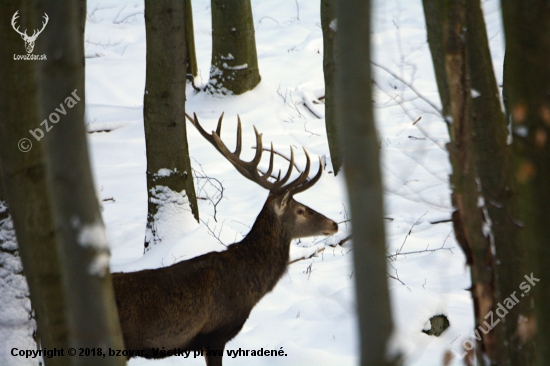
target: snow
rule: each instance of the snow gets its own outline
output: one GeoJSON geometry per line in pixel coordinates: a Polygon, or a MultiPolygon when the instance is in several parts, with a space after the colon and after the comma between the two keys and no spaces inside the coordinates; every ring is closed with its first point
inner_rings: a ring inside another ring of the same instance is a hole
{"type": "MultiPolygon", "coordinates": [[[[298,195],[296,199],[340,223],[340,231],[335,237],[304,238],[292,244],[290,258],[308,257],[321,248],[326,248],[314,257],[292,263],[276,288],[259,302],[238,336],[227,344],[228,350],[284,350],[286,356],[256,357],[252,356],[224,357],[225,365],[350,365],[359,363],[356,305],[353,283],[352,241],[336,245],[350,234],[349,211],[343,175],[333,176],[324,123],[324,109],[318,98],[324,95],[322,64],[323,45],[318,1],[298,1],[252,0],[252,5],[261,83],[252,91],[236,96],[195,92],[188,84],[186,107],[187,114],[196,113],[205,130],[212,131],[221,112],[226,112],[221,137],[231,151],[235,145],[238,114],[243,122],[243,160],[253,158],[255,142],[253,124],[263,134],[264,146],[273,141],[276,151],[288,155],[288,145],[296,147],[296,162],[302,170],[307,159],[298,147],[305,146],[313,160],[320,155],[327,166],[322,178],[312,189],[298,195]]],[[[372,56],[374,63],[373,102],[380,140],[384,186],[388,254],[398,254],[388,259],[388,278],[395,329],[391,347],[404,353],[406,365],[441,365],[445,352],[462,353],[462,345],[474,328],[469,276],[464,257],[453,236],[451,222],[431,223],[451,218],[449,179],[450,169],[445,145],[448,140],[447,127],[438,109],[440,104],[425,29],[422,4],[419,0],[379,0],[373,2],[372,56]],[[451,327],[438,338],[420,332],[429,326],[429,318],[442,313],[448,317],[451,327]]],[[[157,197],[175,203],[159,214],[170,221],[162,230],[162,243],[143,254],[147,209],[146,165],[142,110],[145,79],[145,35],[142,0],[89,0],[86,30],[86,122],[92,134],[88,134],[94,173],[102,199],[114,198],[103,203],[103,216],[111,250],[111,272],[129,271],[166,266],[211,251],[220,251],[245,236],[263,205],[268,192],[241,176],[193,127],[187,123],[190,154],[195,171],[202,173],[203,193],[213,199],[199,200],[200,226],[185,207],[185,192],[158,192],[157,197]],[[223,187],[223,195],[215,185],[203,175],[216,179],[223,187]]],[[[196,50],[202,86],[208,82],[211,53],[210,0],[193,0],[196,50]]],[[[498,0],[488,0],[483,3],[497,81],[502,81],[503,37],[498,0]]],[[[130,365],[180,365],[182,356],[159,360],[131,359],[130,365]]],[[[190,356],[185,365],[204,365],[204,358],[190,356]]],[[[289,162],[276,157],[276,166],[285,172],[289,162]]],[[[266,169],[268,160],[265,156],[260,168],[266,169]]],[[[451,365],[462,365],[456,357],[451,365]]]]}
{"type": "Polygon", "coordinates": [[[23,273],[22,263],[17,251],[17,242],[11,216],[1,218],[7,209],[6,203],[0,200],[0,311],[0,365],[34,366],[38,365],[42,358],[30,358],[20,357],[14,358],[11,353],[14,348],[18,350],[32,351],[36,350],[37,345],[33,338],[36,325],[34,318],[30,316],[32,311],[28,285],[23,273]]]}
{"type": "Polygon", "coordinates": [[[221,65],[225,68],[223,69],[232,70],[243,70],[248,68],[248,64],[239,65],[235,66],[230,66],[226,63],[224,63],[221,65]]]}

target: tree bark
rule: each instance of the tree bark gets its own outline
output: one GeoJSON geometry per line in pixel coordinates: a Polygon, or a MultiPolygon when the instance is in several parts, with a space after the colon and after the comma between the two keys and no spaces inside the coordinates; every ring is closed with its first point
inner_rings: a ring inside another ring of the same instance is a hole
{"type": "Polygon", "coordinates": [[[212,57],[210,74],[209,91],[224,94],[241,94],[254,88],[262,80],[259,73],[254,30],[254,25],[250,0],[211,0],[212,20],[212,57]]]}
{"type": "Polygon", "coordinates": [[[330,153],[333,168],[336,177],[342,164],[342,160],[337,133],[339,124],[336,118],[335,111],[335,94],[334,90],[335,86],[335,68],[337,56],[336,42],[337,20],[337,5],[336,0],[321,0],[321,24],[323,35],[323,67],[325,86],[325,122],[330,153]]]}
{"type": "MultiPolygon", "coordinates": [[[[491,93],[491,82],[495,82],[489,60],[484,59],[488,53],[484,24],[480,7],[470,0],[447,0],[442,2],[434,0],[423,1],[431,52],[444,115],[452,123],[449,127],[450,142],[447,146],[452,167],[451,184],[453,189],[452,203],[455,208],[453,215],[453,224],[457,241],[465,253],[471,273],[472,283],[471,291],[474,303],[475,325],[486,331],[477,330],[481,337],[481,342],[477,342],[476,352],[479,364],[485,364],[485,357],[494,362],[500,354],[499,347],[503,347],[504,328],[500,327],[490,331],[484,326],[485,316],[495,309],[494,253],[491,248],[491,234],[484,236],[483,227],[489,223],[484,221],[483,207],[478,207],[479,190],[492,179],[496,179],[505,167],[487,167],[488,155],[495,152],[495,147],[501,146],[499,120],[501,113],[493,117],[495,102],[498,103],[498,93],[491,93]],[[472,98],[472,83],[483,90],[482,99],[472,98]],[[496,136],[491,136],[483,129],[494,122],[492,131],[496,136]],[[491,150],[480,145],[485,143],[490,144],[491,150]],[[474,74],[482,80],[472,80],[474,74]],[[482,168],[490,170],[484,173],[478,170],[482,168]],[[481,140],[494,138],[494,141],[481,140]],[[478,188],[478,179],[482,186],[478,188]],[[483,63],[478,66],[475,62],[483,63]],[[484,106],[481,101],[488,103],[484,106]]],[[[506,360],[507,349],[502,356],[506,360]]],[[[454,350],[460,354],[463,350],[454,350]]]]}
{"type": "Polygon", "coordinates": [[[533,295],[535,300],[528,303],[535,312],[535,318],[529,313],[522,313],[522,318],[511,320],[519,323],[518,335],[525,343],[534,338],[537,345],[539,365],[547,364],[550,357],[550,280],[550,247],[547,242],[550,235],[550,226],[547,221],[550,216],[550,144],[547,139],[550,132],[550,46],[550,15],[548,2],[540,0],[518,2],[502,0],[503,21],[506,39],[506,80],[507,104],[512,120],[514,156],[514,173],[517,183],[519,197],[520,227],[520,241],[528,248],[528,269],[525,274],[530,276],[531,272],[538,281],[534,281],[534,286],[522,294],[528,296],[533,295]]]}
{"type": "Polygon", "coordinates": [[[163,2],[148,0],[145,5],[146,39],[147,43],[146,68],[146,82],[144,100],[144,121],[147,161],[148,214],[145,241],[145,250],[149,250],[153,244],[160,243],[167,232],[170,221],[174,222],[182,218],[178,215],[164,215],[163,212],[171,206],[178,213],[192,212],[197,222],[199,217],[195,191],[191,171],[185,121],[186,56],[184,14],[185,3],[178,1],[163,2]]]}
{"type": "MultiPolygon", "coordinates": [[[[54,2],[44,1],[39,3],[37,17],[46,12],[51,20],[37,43],[37,53],[47,55],[47,60],[36,64],[38,71],[39,116],[49,120],[51,128],[44,136],[47,167],[46,175],[52,208],[51,214],[55,227],[55,237],[60,255],[69,330],[69,341],[72,348],[81,348],[124,349],[109,269],[109,253],[107,241],[91,174],[84,121],[85,102],[84,81],[84,38],[81,32],[83,16],[78,6],[82,3],[63,0],[54,2]]],[[[67,357],[71,365],[86,365],[97,364],[97,356],[67,357]]],[[[106,365],[118,365],[126,363],[122,357],[105,357],[101,362],[106,365]]]]}
{"type": "Polygon", "coordinates": [[[383,218],[383,205],[379,150],[379,142],[375,128],[371,100],[370,39],[370,0],[343,0],[338,3],[338,20],[337,45],[339,52],[337,61],[336,96],[337,119],[342,121],[340,139],[343,155],[346,162],[345,171],[351,209],[355,269],[354,273],[360,329],[361,365],[390,365],[391,361],[388,357],[388,340],[392,331],[392,324],[387,279],[385,252],[385,232],[383,218]]]}
{"type": "MultiPolygon", "coordinates": [[[[466,0],[466,40],[472,96],[472,123],[477,172],[484,204],[483,223],[488,230],[485,234],[490,244],[494,245],[495,303],[504,303],[506,299],[518,290],[518,286],[525,280],[524,276],[527,272],[524,244],[519,239],[518,199],[513,174],[512,151],[506,117],[502,111],[498,89],[493,69],[483,14],[479,0],[466,0]]],[[[496,342],[491,362],[500,365],[534,365],[536,361],[534,342],[522,342],[518,336],[518,319],[523,314],[531,314],[530,296],[526,295],[520,302],[510,309],[497,328],[493,330],[496,342]]],[[[497,311],[494,305],[492,310],[497,311]]]]}
{"type": "MultiPolygon", "coordinates": [[[[38,337],[43,347],[52,348],[68,348],[68,326],[66,317],[67,309],[64,300],[61,271],[61,262],[56,246],[57,236],[51,216],[51,205],[47,191],[46,170],[44,159],[44,141],[37,141],[28,130],[32,130],[39,137],[46,133],[39,117],[35,72],[36,64],[45,61],[34,61],[14,60],[13,55],[26,54],[22,38],[11,27],[9,21],[2,21],[0,25],[0,32],[3,36],[3,42],[0,48],[0,135],[0,178],[3,182],[3,193],[9,204],[14,227],[17,233],[18,249],[28,283],[32,305],[35,311],[38,337]]],[[[8,1],[0,4],[0,18],[8,20],[18,11],[17,25],[22,29],[40,29],[44,13],[35,11],[35,2],[8,1]],[[34,21],[36,16],[41,18],[38,22],[34,21]]],[[[47,27],[38,39],[37,44],[44,43],[47,27]]],[[[61,365],[69,364],[69,359],[61,358],[56,361],[61,365]]]]}
{"type": "Polygon", "coordinates": [[[445,1],[423,0],[423,7],[425,18],[428,41],[433,63],[434,71],[436,78],[439,93],[442,105],[442,111],[445,118],[450,117],[450,101],[449,88],[446,70],[444,65],[445,53],[444,35],[445,25],[445,8],[447,3],[445,1]]]}
{"type": "Polygon", "coordinates": [[[196,53],[194,37],[194,31],[193,20],[192,5],[191,0],[185,0],[184,19],[185,30],[186,48],[187,72],[188,76],[194,77],[198,76],[198,66],[196,57],[196,53]]]}

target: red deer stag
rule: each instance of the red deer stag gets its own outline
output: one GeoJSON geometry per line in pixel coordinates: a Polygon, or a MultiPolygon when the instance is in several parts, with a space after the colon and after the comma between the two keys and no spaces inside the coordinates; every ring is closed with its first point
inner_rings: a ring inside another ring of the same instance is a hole
{"type": "Polygon", "coordinates": [[[290,164],[285,176],[270,179],[273,168],[274,153],[272,144],[268,171],[260,174],[257,169],[263,152],[262,137],[254,127],[256,138],[256,153],[251,162],[245,162],[239,158],[241,150],[241,124],[239,119],[235,152],[231,153],[220,139],[222,113],[215,133],[209,134],[200,126],[196,116],[191,121],[201,134],[243,175],[269,191],[268,197],[251,230],[243,240],[228,246],[226,251],[209,253],[162,268],[126,273],[113,273],[113,282],[126,350],[137,351],[135,355],[147,358],[161,358],[169,356],[174,349],[181,353],[204,354],[208,366],[222,365],[222,357],[226,343],[238,334],[253,308],[265,294],[272,290],[284,273],[289,261],[290,240],[297,238],[320,235],[331,235],[338,231],[337,223],[293,199],[294,195],[310,188],[319,180],[323,171],[322,162],[315,177],[309,180],[310,160],[306,150],[307,163],[305,170],[294,180],[288,183],[294,163],[294,155],[291,148],[290,164]]]}

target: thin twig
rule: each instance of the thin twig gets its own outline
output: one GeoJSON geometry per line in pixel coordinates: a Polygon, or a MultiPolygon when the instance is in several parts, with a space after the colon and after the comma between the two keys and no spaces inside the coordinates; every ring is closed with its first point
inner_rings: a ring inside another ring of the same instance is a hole
{"type": "Polygon", "coordinates": [[[291,264],[292,264],[302,260],[309,259],[322,252],[325,250],[325,247],[320,247],[322,248],[319,248],[313,253],[309,255],[305,255],[299,258],[293,260],[288,263],[291,264]]]}
{"type": "Polygon", "coordinates": [[[428,212],[425,213],[417,219],[417,220],[411,227],[402,244],[402,245],[396,253],[396,255],[400,253],[405,244],[407,239],[411,234],[414,227],[414,226],[418,225],[419,222],[421,218],[425,216],[428,212]]]}
{"type": "Polygon", "coordinates": [[[227,245],[221,241],[220,237],[224,222],[222,222],[221,227],[218,233],[215,232],[217,225],[213,227],[215,228],[213,229],[211,229],[209,225],[209,222],[206,222],[202,219],[200,219],[203,224],[205,224],[205,225],[208,230],[210,235],[217,239],[219,243],[227,247],[227,245]]]}
{"type": "Polygon", "coordinates": [[[425,97],[411,84],[407,82],[387,68],[372,61],[370,63],[382,69],[398,80],[404,84],[409,88],[421,99],[433,108],[444,120],[448,125],[450,125],[450,121],[448,120],[446,116],[444,116],[442,112],[435,104],[425,97]]]}
{"type": "Polygon", "coordinates": [[[418,254],[422,253],[435,252],[441,250],[448,250],[452,252],[450,253],[454,253],[451,251],[456,247],[441,247],[439,248],[431,249],[427,249],[415,251],[408,252],[394,253],[396,254],[387,255],[386,258],[392,259],[399,255],[418,254]]]}
{"type": "Polygon", "coordinates": [[[304,104],[303,104],[316,118],[321,119],[322,119],[322,117],[310,108],[304,100],[304,104]]]}
{"type": "MultiPolygon", "coordinates": [[[[402,284],[405,285],[405,283],[401,280],[400,280],[398,276],[397,277],[393,276],[388,273],[387,272],[388,277],[394,279],[398,281],[402,284]]],[[[396,270],[396,275],[397,275],[397,271],[396,270]]]]}
{"type": "Polygon", "coordinates": [[[348,235],[348,236],[338,242],[337,244],[341,246],[349,240],[351,239],[351,235],[348,235]]]}

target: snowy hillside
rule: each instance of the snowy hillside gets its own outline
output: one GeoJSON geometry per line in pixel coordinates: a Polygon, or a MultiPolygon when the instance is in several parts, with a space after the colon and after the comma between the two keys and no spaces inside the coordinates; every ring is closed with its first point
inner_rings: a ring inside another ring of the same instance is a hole
{"type": "MultiPolygon", "coordinates": [[[[324,95],[319,1],[252,0],[261,83],[254,90],[239,96],[212,96],[196,92],[188,84],[186,110],[197,115],[207,130],[212,130],[220,114],[225,111],[223,139],[229,147],[235,143],[237,113],[243,121],[243,160],[252,158],[254,142],[253,125],[264,135],[264,144],[272,141],[277,151],[288,154],[288,145],[294,145],[298,164],[304,167],[306,158],[299,147],[304,146],[310,154],[322,156],[329,164],[319,184],[295,198],[340,223],[340,233],[330,238],[308,238],[292,245],[291,258],[316,250],[310,246],[325,246],[325,251],[315,257],[293,263],[275,289],[256,306],[240,334],[225,349],[284,349],[286,357],[224,357],[225,365],[352,365],[358,362],[358,341],[353,283],[352,241],[339,246],[338,242],[349,235],[348,207],[343,176],[332,174],[324,124],[324,107],[316,99],[324,95]]],[[[374,103],[382,150],[388,242],[388,254],[429,250],[424,253],[394,256],[388,260],[389,283],[395,327],[395,345],[403,351],[408,365],[442,365],[443,354],[452,349],[461,354],[461,344],[473,327],[468,270],[462,253],[456,244],[450,223],[430,223],[450,218],[449,162],[444,145],[448,139],[445,125],[428,101],[438,106],[439,102],[425,31],[421,0],[381,0],[374,2],[373,29],[374,91],[374,103]],[[450,320],[450,328],[438,338],[421,333],[430,316],[444,313],[450,320]]],[[[145,30],[142,1],[89,0],[86,34],[86,80],[87,122],[89,131],[113,130],[89,134],[95,178],[103,201],[103,213],[112,249],[111,271],[116,272],[161,267],[211,251],[220,251],[246,234],[263,205],[268,193],[243,177],[188,123],[188,135],[193,166],[199,175],[217,179],[223,186],[223,197],[215,207],[210,199],[199,201],[202,224],[197,224],[189,213],[174,230],[172,239],[142,255],[147,209],[145,144],[142,113],[145,78],[145,30]]],[[[204,85],[208,79],[211,51],[210,0],[193,0],[195,39],[201,76],[196,83],[204,85]]],[[[498,2],[491,0],[484,3],[496,70],[501,70],[502,48],[498,2]]],[[[129,365],[205,365],[202,357],[184,361],[178,356],[158,361],[133,359],[129,365]]],[[[197,181],[197,194],[202,197],[215,197],[219,184],[203,178],[197,181]]],[[[275,162],[279,168],[286,169],[287,163],[282,159],[275,162]]]]}

